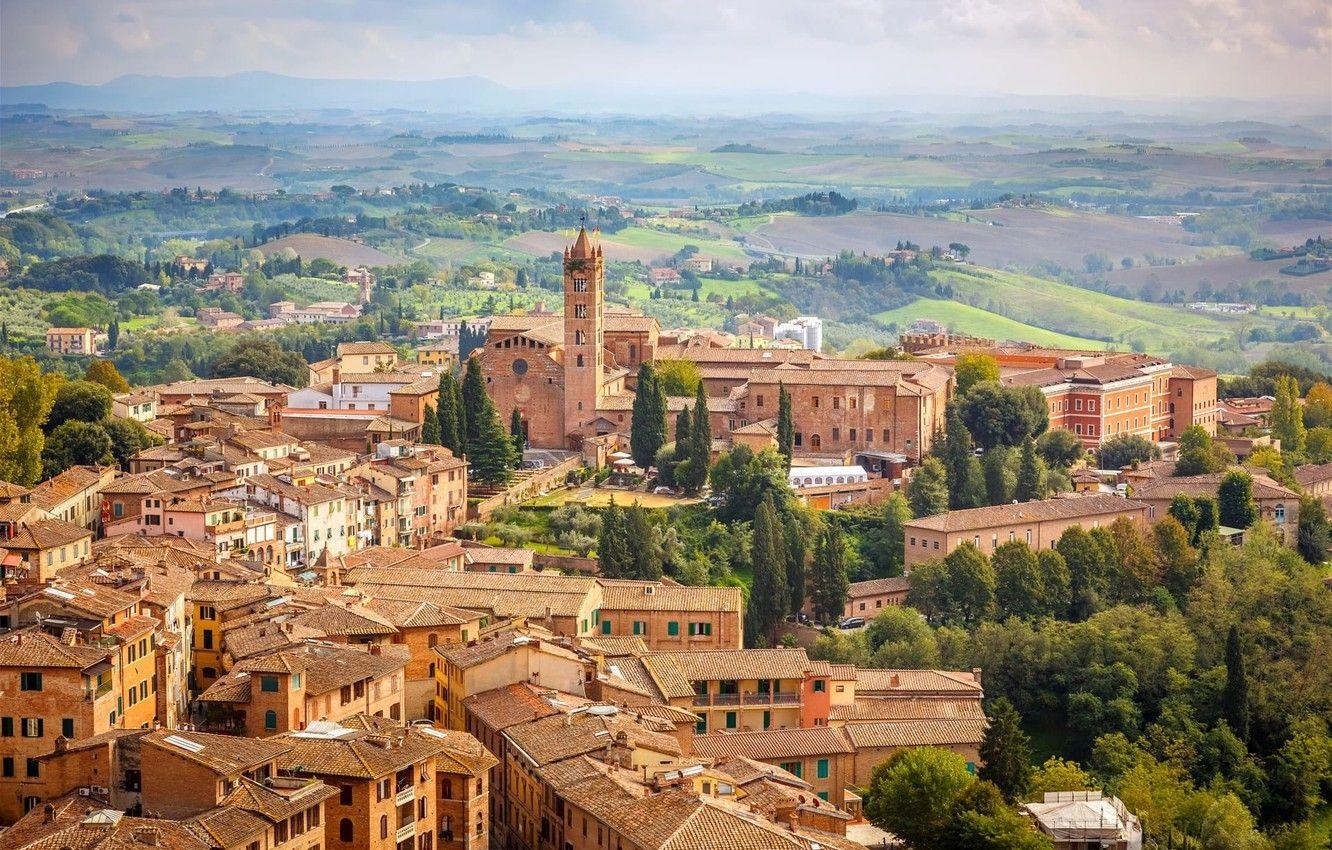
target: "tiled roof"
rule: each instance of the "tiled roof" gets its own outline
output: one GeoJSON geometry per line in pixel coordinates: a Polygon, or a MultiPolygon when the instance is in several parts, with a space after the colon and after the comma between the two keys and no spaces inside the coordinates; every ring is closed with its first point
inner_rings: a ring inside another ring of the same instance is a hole
{"type": "Polygon", "coordinates": [[[670,697],[684,697],[694,694],[692,683],[700,681],[756,679],[803,679],[812,666],[804,648],[771,648],[765,649],[714,650],[651,653],[643,656],[642,661],[664,694],[670,697]]]}
{"type": "Polygon", "coordinates": [[[17,499],[31,492],[31,490],[16,484],[6,481],[0,481],[0,499],[17,499]]]}
{"type": "Polygon", "coordinates": [[[109,586],[105,586],[89,581],[58,577],[40,591],[49,602],[69,610],[78,611],[102,619],[130,610],[139,600],[138,593],[130,594],[109,586]]]}
{"type": "Polygon", "coordinates": [[[6,548],[13,550],[37,551],[77,542],[92,536],[90,531],[62,520],[52,518],[21,525],[10,539],[5,541],[6,548]]]}
{"type": "Polygon", "coordinates": [[[743,604],[740,587],[708,587],[658,584],[631,586],[606,583],[602,591],[601,611],[667,611],[690,612],[723,612],[740,611],[743,604]]]}
{"type": "Polygon", "coordinates": [[[263,600],[277,598],[280,594],[267,585],[255,583],[213,580],[195,581],[189,592],[188,599],[192,602],[207,604],[223,610],[231,610],[263,600]]]}
{"type": "Polygon", "coordinates": [[[210,810],[191,819],[187,824],[192,832],[206,841],[210,847],[227,848],[243,844],[250,840],[264,837],[272,825],[267,820],[248,810],[237,807],[223,807],[210,810]]]}
{"type": "Polygon", "coordinates": [[[105,660],[114,650],[84,646],[70,646],[43,632],[33,630],[15,633],[0,637],[0,667],[57,667],[84,669],[105,660]]]}
{"type": "Polygon", "coordinates": [[[534,639],[527,635],[512,629],[505,629],[493,633],[480,640],[475,640],[468,643],[436,647],[435,652],[455,667],[466,669],[502,656],[516,647],[533,643],[534,639]]]}
{"type": "Polygon", "coordinates": [[[1067,520],[1140,510],[1145,511],[1147,506],[1139,501],[1126,499],[1110,494],[1090,494],[1060,497],[1049,499],[953,511],[908,521],[906,527],[913,530],[925,530],[949,533],[1003,526],[1058,520],[1067,520]]]}
{"type": "Polygon", "coordinates": [[[417,628],[461,625],[477,620],[481,616],[475,612],[459,608],[443,607],[424,601],[373,598],[363,602],[364,608],[377,614],[397,628],[417,628]]]}
{"type": "Polygon", "coordinates": [[[588,753],[601,752],[609,742],[619,746],[642,748],[666,755],[680,756],[680,743],[673,735],[648,729],[635,716],[619,711],[608,714],[594,714],[590,708],[579,713],[550,716],[509,727],[503,733],[508,740],[538,766],[588,753]]]}
{"type": "Polygon", "coordinates": [[[465,549],[466,557],[469,563],[489,564],[518,565],[531,566],[535,553],[530,549],[501,547],[469,547],[465,549]]]}
{"type": "Polygon", "coordinates": [[[280,792],[242,776],[236,788],[222,800],[222,805],[244,809],[258,814],[272,822],[281,821],[338,793],[336,789],[312,779],[306,786],[296,789],[283,788],[280,792]]]}
{"type": "Polygon", "coordinates": [[[98,485],[102,478],[111,467],[85,466],[80,465],[71,467],[52,478],[35,486],[30,494],[32,503],[44,509],[50,510],[72,497],[98,485]]]}
{"type": "Polygon", "coordinates": [[[608,657],[614,657],[645,654],[649,649],[642,637],[634,636],[595,635],[578,639],[579,645],[594,653],[602,653],[608,657]]]}
{"type": "Polygon", "coordinates": [[[26,815],[0,835],[0,845],[7,850],[141,850],[151,841],[158,847],[174,850],[208,850],[219,845],[192,832],[189,825],[178,821],[125,816],[120,810],[106,808],[105,800],[70,793],[66,796],[45,801],[53,808],[52,818],[48,821],[45,805],[36,806],[26,815]]]}
{"type": "Polygon", "coordinates": [[[296,614],[287,621],[294,626],[301,626],[322,632],[326,635],[354,637],[393,635],[397,630],[394,625],[377,612],[361,606],[352,607],[331,603],[326,605],[296,614]]]}
{"type": "Polygon", "coordinates": [[[560,713],[565,710],[588,704],[588,699],[537,687],[523,682],[470,695],[462,701],[466,711],[490,729],[496,731],[503,731],[511,726],[560,713]]]}
{"type": "MultiPolygon", "coordinates": [[[[1143,482],[1134,489],[1133,497],[1138,500],[1171,498],[1178,494],[1193,496],[1211,495],[1215,496],[1221,482],[1229,472],[1219,472],[1199,475],[1162,478],[1143,482]]],[[[1252,479],[1253,495],[1255,499],[1287,499],[1298,501],[1298,494],[1264,474],[1249,473],[1252,479]]]]}
{"type": "Polygon", "coordinates": [[[909,581],[904,577],[890,577],[850,583],[848,587],[849,598],[853,599],[863,597],[892,593],[906,593],[909,589],[909,581]]]}
{"type": "Polygon", "coordinates": [[[398,352],[394,347],[386,343],[369,341],[370,342],[355,342],[339,343],[336,350],[338,357],[350,355],[390,354],[395,356],[398,352]]]}
{"type": "Polygon", "coordinates": [[[710,758],[721,758],[729,756],[743,756],[759,760],[773,760],[847,753],[855,751],[839,730],[827,726],[789,729],[773,729],[745,732],[718,732],[694,737],[694,750],[698,755],[710,758]]]}
{"type": "Polygon", "coordinates": [[[1295,480],[1303,487],[1307,487],[1313,484],[1326,481],[1332,479],[1332,462],[1319,465],[1309,464],[1296,467],[1293,472],[1295,480]]]}
{"type": "Polygon", "coordinates": [[[304,677],[303,686],[308,695],[313,696],[326,693],[361,680],[381,677],[403,668],[410,658],[406,647],[392,644],[376,645],[377,653],[337,644],[307,642],[300,645],[257,656],[238,663],[228,678],[240,673],[302,673],[304,677]]]}
{"type": "Polygon", "coordinates": [[[843,730],[856,748],[940,746],[962,744],[979,744],[983,738],[987,724],[986,719],[876,721],[872,722],[848,724],[843,730]]]}
{"type": "Polygon", "coordinates": [[[141,636],[150,633],[161,624],[159,620],[151,616],[134,615],[111,627],[103,629],[103,634],[116,637],[123,643],[128,643],[141,636]]]}
{"type": "Polygon", "coordinates": [[[156,731],[142,737],[142,745],[155,747],[176,757],[197,763],[222,776],[232,776],[276,759],[290,747],[287,743],[276,739],[258,739],[173,729],[156,731]],[[170,739],[183,739],[196,745],[188,748],[175,745],[170,739]]]}
{"type": "MultiPolygon", "coordinates": [[[[617,689],[634,691],[657,701],[665,701],[667,697],[641,658],[632,656],[608,657],[603,671],[599,674],[606,684],[617,689]]],[[[679,677],[673,677],[669,680],[678,688],[681,683],[679,677]]]]}
{"type": "Polygon", "coordinates": [[[978,693],[974,699],[905,698],[857,698],[853,705],[835,705],[830,708],[830,719],[854,723],[887,720],[922,720],[985,719],[978,693]]]}
{"type": "Polygon", "coordinates": [[[971,672],[927,670],[856,669],[857,695],[887,694],[916,692],[925,695],[938,693],[979,695],[984,691],[971,672]]]}

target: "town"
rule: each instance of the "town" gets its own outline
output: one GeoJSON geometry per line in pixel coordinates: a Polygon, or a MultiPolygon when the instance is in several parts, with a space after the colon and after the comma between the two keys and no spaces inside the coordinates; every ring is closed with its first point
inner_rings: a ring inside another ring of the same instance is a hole
{"type": "MultiPolygon", "coordinates": [[[[1265,545],[1325,560],[1332,463],[1291,465],[1327,434],[1329,386],[1278,375],[1273,395],[1219,398],[1217,373],[1139,353],[1059,349],[959,335],[924,323],[902,335],[897,357],[853,360],[820,354],[817,317],[800,320],[801,345],[753,345],[754,336],[784,337],[759,317],[739,340],[709,331],[663,331],[654,318],[605,305],[603,251],[596,233],[581,229],[563,253],[563,310],[443,321],[413,349],[378,341],[341,342],[299,388],[245,375],[125,388],[89,328],[49,328],[49,351],[88,364],[85,379],[53,385],[22,360],[6,361],[9,423],[25,442],[20,393],[33,388],[49,431],[36,468],[7,455],[6,468],[35,479],[0,484],[0,690],[4,692],[0,847],[73,845],[105,830],[151,846],[234,848],[870,847],[899,840],[881,826],[905,821],[881,812],[911,770],[957,770],[993,781],[1019,808],[993,811],[994,828],[1050,836],[1056,847],[1141,847],[1141,818],[1068,761],[1033,766],[1011,697],[991,698],[994,668],[947,665],[931,631],[1046,618],[1085,625],[1140,600],[1184,600],[1205,579],[1201,561],[1265,545]],[[666,508],[715,514],[713,534],[740,548],[751,582],[719,581],[701,543],[686,557],[676,529],[660,516],[666,508]],[[88,430],[110,420],[136,423],[149,444],[109,462],[83,462],[88,430]],[[516,511],[564,497],[546,521],[570,526],[554,547],[514,533],[516,511]],[[692,394],[667,394],[668,376],[691,375],[692,394]],[[849,549],[879,558],[848,571],[849,549]],[[460,362],[460,340],[483,333],[460,362]]],[[[1244,671],[1226,646],[1225,687],[1244,671]]],[[[375,275],[349,271],[368,302],[375,275]]],[[[274,316],[316,321],[287,304],[274,304],[274,316]]],[[[1228,723],[1242,709],[1231,692],[1220,708],[1228,723]]],[[[325,322],[358,309],[330,304],[325,322]]]]}

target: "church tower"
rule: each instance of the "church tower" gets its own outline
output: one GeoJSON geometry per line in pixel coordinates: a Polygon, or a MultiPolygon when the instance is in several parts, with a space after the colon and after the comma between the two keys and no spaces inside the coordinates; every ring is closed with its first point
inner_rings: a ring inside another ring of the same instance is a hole
{"type": "Polygon", "coordinates": [[[604,263],[600,242],[590,237],[585,228],[580,228],[576,242],[564,252],[564,336],[563,357],[564,379],[564,419],[565,435],[584,434],[586,424],[594,417],[602,395],[604,380],[604,263]]]}

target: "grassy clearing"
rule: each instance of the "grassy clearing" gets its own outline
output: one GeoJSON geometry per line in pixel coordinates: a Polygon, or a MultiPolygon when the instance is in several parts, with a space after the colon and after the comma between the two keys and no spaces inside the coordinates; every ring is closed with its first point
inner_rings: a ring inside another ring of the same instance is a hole
{"type": "Polygon", "coordinates": [[[594,508],[606,507],[612,498],[622,507],[637,503],[646,508],[667,508],[679,505],[699,504],[699,499],[661,495],[639,491],[631,491],[597,488],[585,488],[571,489],[565,488],[556,490],[525,503],[523,507],[557,507],[571,503],[594,508]]]}
{"type": "Polygon", "coordinates": [[[739,246],[716,238],[706,238],[699,234],[681,234],[636,227],[630,227],[613,234],[606,235],[603,240],[633,247],[653,249],[672,254],[677,252],[687,245],[694,245],[704,255],[722,259],[747,260],[747,256],[739,246]]]}
{"type": "Polygon", "coordinates": [[[1105,342],[1050,331],[958,302],[920,299],[902,307],[876,314],[871,318],[882,324],[896,323],[899,327],[904,327],[919,319],[933,319],[943,322],[954,330],[985,338],[1025,340],[1045,345],[1074,348],[1090,347],[1099,348],[1105,346],[1105,342]]]}
{"type": "Polygon", "coordinates": [[[1113,341],[1125,343],[1137,342],[1153,351],[1169,351],[1230,337],[1239,325],[1233,319],[1189,312],[1184,309],[1124,299],[1023,274],[969,266],[966,270],[951,269],[936,272],[937,279],[952,286],[957,300],[1049,330],[1088,338],[1109,337],[1113,328],[1113,341]]]}

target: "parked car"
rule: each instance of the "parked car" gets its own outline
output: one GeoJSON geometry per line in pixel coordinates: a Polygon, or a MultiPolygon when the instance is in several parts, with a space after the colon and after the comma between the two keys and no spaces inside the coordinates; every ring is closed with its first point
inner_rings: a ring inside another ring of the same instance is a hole
{"type": "Polygon", "coordinates": [[[850,617],[842,620],[839,624],[838,628],[844,630],[856,629],[865,626],[866,622],[863,617],[850,617]]]}
{"type": "Polygon", "coordinates": [[[653,494],[660,495],[675,495],[676,491],[672,488],[667,486],[658,486],[653,489],[653,494]]]}

